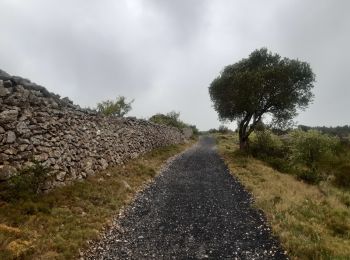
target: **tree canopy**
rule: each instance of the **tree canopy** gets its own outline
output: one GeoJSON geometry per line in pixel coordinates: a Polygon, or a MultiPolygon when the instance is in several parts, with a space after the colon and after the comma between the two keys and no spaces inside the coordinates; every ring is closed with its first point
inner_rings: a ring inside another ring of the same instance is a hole
{"type": "Polygon", "coordinates": [[[209,88],[210,97],[221,120],[227,120],[232,121],[237,120],[239,129],[240,144],[242,149],[248,145],[248,137],[258,123],[262,121],[264,115],[269,114],[275,125],[282,125],[288,122],[297,115],[297,109],[305,109],[313,97],[312,90],[315,77],[309,64],[301,61],[287,58],[282,58],[277,54],[273,54],[264,47],[251,53],[248,58],[242,60],[234,64],[226,66],[219,76],[213,80],[209,88]]]}
{"type": "Polygon", "coordinates": [[[126,102],[126,98],[123,96],[118,96],[115,101],[111,100],[102,101],[102,102],[97,104],[97,110],[101,113],[107,116],[113,116],[122,117],[131,111],[132,107],[131,104],[132,104],[134,100],[130,101],[131,102],[126,102]]]}

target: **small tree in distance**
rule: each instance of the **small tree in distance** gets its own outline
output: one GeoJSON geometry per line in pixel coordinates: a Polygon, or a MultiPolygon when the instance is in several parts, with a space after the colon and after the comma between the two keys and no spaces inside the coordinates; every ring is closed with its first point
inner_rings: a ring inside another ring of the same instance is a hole
{"type": "Polygon", "coordinates": [[[165,114],[156,114],[150,117],[149,120],[150,121],[154,123],[166,125],[175,127],[181,129],[187,126],[186,125],[186,124],[182,122],[179,118],[180,117],[180,113],[173,111],[172,111],[168,113],[164,115],[165,114]]]}
{"type": "Polygon", "coordinates": [[[115,101],[111,100],[107,100],[97,104],[97,111],[107,116],[113,116],[122,117],[126,115],[127,113],[131,111],[132,107],[131,104],[135,101],[133,100],[129,101],[131,102],[126,102],[126,98],[123,96],[118,96],[115,101]]]}
{"type": "Polygon", "coordinates": [[[179,112],[171,111],[170,113],[164,114],[159,113],[154,115],[149,118],[149,122],[150,121],[154,123],[166,125],[178,128],[178,129],[191,128],[193,132],[194,135],[198,135],[199,133],[199,131],[195,125],[186,124],[180,120],[180,114],[179,112]]]}
{"type": "Polygon", "coordinates": [[[305,109],[314,96],[311,91],[315,77],[308,63],[286,58],[282,58],[277,54],[273,54],[264,47],[251,53],[249,57],[238,62],[232,65],[226,66],[219,76],[212,82],[209,88],[210,97],[221,120],[238,121],[238,129],[239,133],[240,149],[243,150],[247,148],[249,143],[249,136],[266,114],[270,115],[275,125],[282,126],[292,120],[297,114],[297,109],[305,109]]]}

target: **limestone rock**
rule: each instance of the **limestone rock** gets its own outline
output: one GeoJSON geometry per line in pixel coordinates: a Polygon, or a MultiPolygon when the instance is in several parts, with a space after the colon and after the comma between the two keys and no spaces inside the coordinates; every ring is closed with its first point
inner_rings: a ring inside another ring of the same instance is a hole
{"type": "Polygon", "coordinates": [[[5,88],[5,87],[2,81],[1,80],[0,87],[0,97],[3,97],[9,95],[11,93],[9,89],[7,88],[5,88]]]}
{"type": "Polygon", "coordinates": [[[49,157],[47,153],[44,153],[40,154],[34,155],[34,160],[40,162],[46,161],[48,158],[49,157]]]}
{"type": "Polygon", "coordinates": [[[18,114],[19,114],[17,109],[14,109],[10,110],[6,110],[0,113],[0,123],[3,124],[9,123],[17,120],[18,114]]]}
{"type": "Polygon", "coordinates": [[[14,143],[16,140],[16,134],[12,131],[8,131],[7,133],[7,137],[6,142],[10,144],[10,143],[14,143]]]}
{"type": "Polygon", "coordinates": [[[0,181],[5,181],[9,179],[16,174],[17,171],[16,170],[14,167],[7,165],[0,165],[0,181]]]}
{"type": "Polygon", "coordinates": [[[108,167],[108,163],[105,159],[101,158],[103,159],[100,159],[100,164],[103,170],[104,170],[108,167]]]}
{"type": "Polygon", "coordinates": [[[21,121],[17,124],[16,129],[19,134],[25,134],[30,132],[30,128],[29,130],[27,123],[23,122],[25,121],[21,121]]]}
{"type": "Polygon", "coordinates": [[[66,172],[62,172],[64,171],[60,172],[56,175],[56,180],[62,182],[64,181],[66,174],[66,172]]]}
{"type": "Polygon", "coordinates": [[[187,139],[192,137],[193,133],[193,130],[191,128],[187,127],[188,128],[185,128],[182,130],[185,137],[186,139],[187,137],[187,139]]]}

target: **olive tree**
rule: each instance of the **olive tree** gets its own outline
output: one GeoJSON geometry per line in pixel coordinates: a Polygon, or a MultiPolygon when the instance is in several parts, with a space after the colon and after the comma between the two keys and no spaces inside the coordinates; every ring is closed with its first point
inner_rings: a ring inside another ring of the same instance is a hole
{"type": "Polygon", "coordinates": [[[218,77],[213,80],[209,88],[210,97],[219,116],[219,119],[223,121],[229,120],[238,122],[240,149],[247,149],[249,142],[249,136],[254,130],[257,125],[262,122],[263,116],[268,114],[274,124],[281,125],[291,121],[291,119],[297,115],[297,109],[305,109],[313,97],[312,90],[315,77],[309,64],[301,61],[287,58],[282,58],[277,54],[273,54],[264,47],[251,53],[248,58],[243,59],[236,63],[225,67],[218,77]]]}

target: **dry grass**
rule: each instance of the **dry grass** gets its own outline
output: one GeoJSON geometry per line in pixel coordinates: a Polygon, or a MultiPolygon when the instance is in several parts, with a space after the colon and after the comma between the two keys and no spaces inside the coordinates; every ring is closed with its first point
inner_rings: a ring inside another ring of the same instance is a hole
{"type": "Polygon", "coordinates": [[[184,145],[171,146],[154,150],[140,158],[132,161],[123,166],[111,168],[83,182],[77,182],[70,186],[59,188],[48,194],[28,196],[19,200],[11,202],[0,201],[0,259],[71,259],[77,257],[80,249],[85,246],[87,240],[97,239],[101,231],[110,224],[113,217],[120,209],[124,205],[129,202],[138,189],[146,182],[153,178],[163,163],[170,157],[182,151],[194,142],[184,145]]]}
{"type": "Polygon", "coordinates": [[[218,150],[231,170],[240,180],[247,189],[252,193],[255,198],[256,207],[263,210],[272,226],[274,232],[280,239],[281,243],[292,259],[350,259],[350,191],[337,188],[326,181],[317,186],[309,185],[297,180],[292,176],[287,174],[283,174],[273,169],[262,162],[246,155],[242,155],[238,150],[236,136],[232,135],[216,135],[218,142],[218,150]]]}

